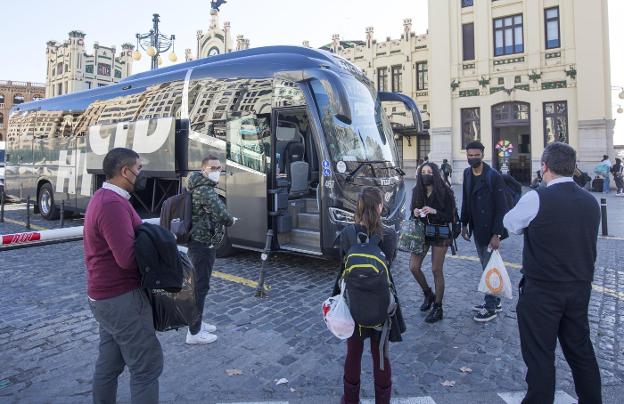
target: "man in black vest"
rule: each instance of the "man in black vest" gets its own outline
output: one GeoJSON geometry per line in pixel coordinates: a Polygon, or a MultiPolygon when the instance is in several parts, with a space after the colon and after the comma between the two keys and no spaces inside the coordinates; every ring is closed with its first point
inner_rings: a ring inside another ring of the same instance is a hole
{"type": "Polygon", "coordinates": [[[566,360],[571,367],[579,403],[601,403],[601,379],[590,336],[588,310],[597,251],[597,238],[600,219],[600,210],[596,199],[573,181],[576,159],[576,151],[565,143],[552,143],[545,148],[541,161],[542,177],[547,186],[525,194],[518,203],[504,218],[504,224],[508,230],[516,234],[524,234],[523,265],[517,314],[523,359],[528,369],[526,377],[528,391],[522,403],[553,403],[555,390],[555,350],[558,338],[566,360]]]}
{"type": "MultiPolygon", "coordinates": [[[[469,167],[464,170],[463,177],[463,188],[461,218],[462,228],[462,235],[465,240],[470,241],[470,236],[474,235],[476,250],[483,268],[485,268],[490,258],[492,250],[497,250],[500,246],[500,241],[508,236],[503,224],[503,218],[507,210],[507,206],[504,195],[504,182],[502,176],[483,161],[484,146],[478,140],[468,144],[466,148],[469,167]]],[[[500,298],[492,295],[485,295],[484,303],[474,306],[475,315],[474,320],[480,322],[486,322],[495,318],[502,309],[500,298]]]]}

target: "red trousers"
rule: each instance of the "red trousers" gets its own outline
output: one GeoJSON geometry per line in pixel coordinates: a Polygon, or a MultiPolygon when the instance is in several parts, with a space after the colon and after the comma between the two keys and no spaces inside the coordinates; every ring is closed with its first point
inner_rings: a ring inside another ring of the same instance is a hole
{"type": "MultiPolygon", "coordinates": [[[[341,402],[346,404],[359,403],[360,380],[361,370],[361,362],[364,346],[364,341],[358,336],[354,335],[347,340],[347,354],[344,367],[344,394],[341,402]]],[[[379,340],[370,338],[371,350],[374,369],[375,400],[376,404],[389,404],[391,393],[391,368],[389,358],[384,358],[384,371],[379,370],[380,362],[379,340]]]]}

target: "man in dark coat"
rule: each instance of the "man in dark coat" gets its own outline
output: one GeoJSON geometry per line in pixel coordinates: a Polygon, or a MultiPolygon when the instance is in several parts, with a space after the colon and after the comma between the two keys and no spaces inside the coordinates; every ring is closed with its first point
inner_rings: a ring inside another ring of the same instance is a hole
{"type": "MultiPolygon", "coordinates": [[[[462,229],[462,237],[469,242],[473,234],[477,253],[484,269],[490,258],[492,250],[499,250],[500,241],[509,236],[503,225],[503,218],[508,209],[504,194],[504,181],[501,175],[487,164],[483,162],[484,147],[480,142],[476,141],[467,145],[466,149],[469,167],[464,170],[463,179],[463,190],[461,215],[462,229]]],[[[500,298],[487,294],[483,304],[473,306],[476,313],[474,320],[480,322],[486,322],[495,318],[502,309],[500,298]]]]}

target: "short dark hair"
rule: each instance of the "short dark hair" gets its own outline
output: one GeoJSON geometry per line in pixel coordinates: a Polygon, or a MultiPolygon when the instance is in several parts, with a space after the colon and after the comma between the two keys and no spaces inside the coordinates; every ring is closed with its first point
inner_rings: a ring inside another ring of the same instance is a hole
{"type": "Polygon", "coordinates": [[[449,161],[447,159],[443,159],[443,163],[447,163],[449,161]]]}
{"type": "Polygon", "coordinates": [[[608,155],[603,155],[602,161],[607,160],[608,160],[609,156],[608,158],[608,155]]]}
{"type": "Polygon", "coordinates": [[[202,161],[202,166],[206,166],[210,160],[215,160],[219,161],[219,159],[213,155],[207,155],[202,161]]]}
{"type": "Polygon", "coordinates": [[[619,164],[623,161],[619,158],[616,158],[615,160],[617,164],[619,164]]]}
{"type": "Polygon", "coordinates": [[[576,165],[576,151],[568,144],[560,142],[555,142],[550,144],[545,148],[541,159],[542,163],[546,164],[549,170],[557,175],[567,177],[572,177],[574,173],[576,165]]]}
{"type": "Polygon", "coordinates": [[[481,142],[477,141],[473,141],[468,144],[465,149],[467,150],[472,149],[478,149],[482,151],[483,152],[485,148],[481,142]]]}
{"type": "Polygon", "coordinates": [[[107,180],[115,177],[120,174],[121,169],[125,166],[133,166],[140,157],[135,151],[127,148],[114,148],[108,152],[104,158],[103,163],[103,170],[107,180]]]}

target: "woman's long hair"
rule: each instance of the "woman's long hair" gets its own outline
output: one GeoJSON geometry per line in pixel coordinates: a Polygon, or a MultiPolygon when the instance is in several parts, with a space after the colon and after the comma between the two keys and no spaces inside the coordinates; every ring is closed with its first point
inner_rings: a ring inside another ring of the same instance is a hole
{"type": "Polygon", "coordinates": [[[378,210],[379,205],[383,203],[383,198],[380,190],[372,187],[366,187],[361,192],[358,199],[357,209],[355,215],[355,223],[358,223],[364,226],[367,230],[369,235],[376,234],[382,236],[383,234],[381,216],[378,210]]]}
{"type": "Polygon", "coordinates": [[[422,168],[428,166],[431,168],[433,177],[433,186],[432,195],[442,207],[443,206],[449,193],[452,195],[452,191],[445,182],[437,165],[431,162],[428,162],[417,168],[417,180],[414,188],[411,211],[413,211],[415,207],[419,209],[425,206],[426,188],[422,180],[422,168]]]}

